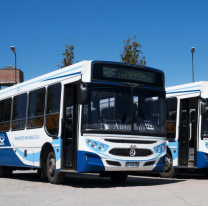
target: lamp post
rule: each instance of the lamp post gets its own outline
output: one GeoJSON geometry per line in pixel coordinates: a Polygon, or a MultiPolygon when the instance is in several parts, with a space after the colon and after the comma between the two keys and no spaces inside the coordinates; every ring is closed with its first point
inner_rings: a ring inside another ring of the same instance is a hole
{"type": "Polygon", "coordinates": [[[193,83],[194,81],[194,68],[193,59],[193,55],[195,51],[195,48],[193,47],[191,47],[192,59],[192,73],[193,83]]]}
{"type": "Polygon", "coordinates": [[[16,51],[14,46],[11,46],[12,53],[13,51],[15,55],[15,85],[17,83],[16,80],[16,51]]]}

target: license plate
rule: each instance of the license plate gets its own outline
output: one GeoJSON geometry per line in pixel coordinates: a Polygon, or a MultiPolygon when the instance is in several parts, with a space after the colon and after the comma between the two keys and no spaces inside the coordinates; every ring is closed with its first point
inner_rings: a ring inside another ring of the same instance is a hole
{"type": "Polygon", "coordinates": [[[139,162],[126,162],[126,167],[139,167],[139,162]]]}

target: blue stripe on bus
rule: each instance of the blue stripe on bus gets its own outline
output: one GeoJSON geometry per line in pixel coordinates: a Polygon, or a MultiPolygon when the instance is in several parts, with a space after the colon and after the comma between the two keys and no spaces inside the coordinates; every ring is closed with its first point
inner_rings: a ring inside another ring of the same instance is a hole
{"type": "Polygon", "coordinates": [[[78,72],[74,73],[66,75],[56,77],[52,78],[50,78],[42,81],[46,81],[56,79],[65,77],[70,76],[81,74],[81,72],[78,72]]]}
{"type": "Polygon", "coordinates": [[[187,89],[198,87],[202,85],[200,84],[201,85],[197,85],[189,87],[184,87],[171,90],[168,91],[167,89],[168,92],[178,91],[184,89],[182,90],[187,89]]]}
{"type": "Polygon", "coordinates": [[[14,148],[5,148],[3,149],[4,148],[0,149],[0,165],[7,166],[13,166],[24,167],[28,167],[29,165],[24,164],[17,156],[13,149],[14,148]]]}
{"type": "Polygon", "coordinates": [[[165,94],[170,94],[179,93],[183,93],[194,92],[201,91],[199,90],[190,90],[188,91],[184,91],[172,92],[168,92],[165,94]]]}

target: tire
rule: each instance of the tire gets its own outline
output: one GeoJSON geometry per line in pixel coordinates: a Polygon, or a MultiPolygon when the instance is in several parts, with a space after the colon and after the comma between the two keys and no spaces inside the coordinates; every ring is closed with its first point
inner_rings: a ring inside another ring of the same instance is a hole
{"type": "Polygon", "coordinates": [[[173,162],[171,154],[167,153],[166,158],[166,162],[165,171],[160,173],[160,176],[164,178],[173,178],[177,176],[179,172],[179,169],[173,167],[173,162]]]}
{"type": "Polygon", "coordinates": [[[5,166],[4,177],[11,177],[13,172],[13,167],[7,166],[5,166]]]}
{"type": "Polygon", "coordinates": [[[126,172],[110,172],[110,177],[113,182],[123,182],[127,179],[128,175],[128,173],[126,172]]]}
{"type": "Polygon", "coordinates": [[[62,184],[64,182],[65,178],[65,173],[63,173],[56,171],[56,162],[55,155],[53,151],[52,151],[50,152],[49,153],[47,159],[47,176],[50,183],[55,184],[62,184]]]}
{"type": "Polygon", "coordinates": [[[0,177],[4,177],[5,170],[5,166],[0,166],[0,177]]]}

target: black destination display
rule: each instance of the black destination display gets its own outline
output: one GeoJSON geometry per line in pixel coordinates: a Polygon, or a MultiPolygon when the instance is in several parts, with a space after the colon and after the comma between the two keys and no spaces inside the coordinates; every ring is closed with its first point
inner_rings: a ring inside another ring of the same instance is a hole
{"type": "Polygon", "coordinates": [[[93,62],[92,67],[92,78],[91,76],[92,81],[104,81],[122,83],[130,83],[146,85],[148,86],[161,88],[164,89],[164,74],[162,71],[147,67],[141,67],[141,66],[111,63],[99,62],[93,62]]]}
{"type": "Polygon", "coordinates": [[[103,67],[103,77],[112,78],[120,79],[131,80],[143,82],[150,83],[155,83],[155,73],[153,73],[142,71],[136,71],[132,70],[120,69],[109,67],[103,67]]]}

